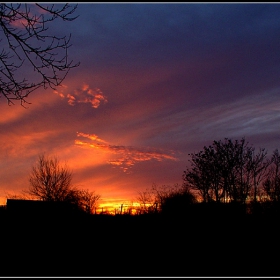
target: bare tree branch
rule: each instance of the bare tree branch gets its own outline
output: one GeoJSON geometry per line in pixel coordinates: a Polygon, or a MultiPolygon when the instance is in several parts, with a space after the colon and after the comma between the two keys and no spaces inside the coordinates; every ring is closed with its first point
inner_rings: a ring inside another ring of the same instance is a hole
{"type": "Polygon", "coordinates": [[[26,99],[31,92],[41,87],[45,89],[49,87],[53,89],[60,85],[67,75],[70,69],[77,67],[80,63],[74,63],[68,56],[68,51],[71,45],[70,43],[71,35],[67,36],[58,36],[48,34],[49,24],[54,21],[59,19],[63,21],[73,21],[78,17],[73,15],[78,5],[60,4],[53,5],[30,4],[6,4],[2,3],[0,6],[0,41],[3,47],[0,53],[0,97],[3,96],[7,99],[9,105],[14,103],[14,101],[19,100],[21,104],[28,103],[26,99]],[[33,82],[22,77],[27,70],[33,70],[35,73],[33,82]]]}

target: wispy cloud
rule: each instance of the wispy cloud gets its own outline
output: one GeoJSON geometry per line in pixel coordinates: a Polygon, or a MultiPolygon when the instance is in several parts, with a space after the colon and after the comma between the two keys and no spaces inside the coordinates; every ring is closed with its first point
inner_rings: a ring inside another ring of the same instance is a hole
{"type": "Polygon", "coordinates": [[[83,137],[83,140],[76,139],[75,142],[76,145],[90,149],[98,149],[105,153],[109,154],[108,158],[107,163],[115,167],[121,168],[124,172],[128,172],[129,168],[140,162],[154,160],[158,161],[169,160],[177,160],[172,151],[168,152],[168,153],[159,149],[151,148],[140,148],[129,146],[113,145],[106,141],[101,139],[95,134],[88,134],[76,132],[78,137],[83,137]]]}
{"type": "Polygon", "coordinates": [[[56,90],[53,92],[57,94],[62,98],[66,98],[69,105],[73,106],[77,104],[78,103],[90,103],[93,108],[98,108],[102,102],[104,104],[108,102],[107,98],[99,88],[92,89],[88,84],[83,84],[82,86],[69,93],[68,91],[68,87],[66,85],[62,85],[59,89],[60,90],[56,90]]]}
{"type": "Polygon", "coordinates": [[[88,134],[77,132],[77,136],[79,137],[80,136],[86,138],[87,138],[94,141],[103,143],[107,143],[107,142],[99,138],[97,135],[93,134],[88,134]]]}

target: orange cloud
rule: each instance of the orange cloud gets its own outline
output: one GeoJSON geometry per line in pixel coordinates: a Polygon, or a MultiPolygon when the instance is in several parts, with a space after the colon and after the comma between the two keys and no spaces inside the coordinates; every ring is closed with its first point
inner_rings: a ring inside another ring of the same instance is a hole
{"type": "Polygon", "coordinates": [[[76,98],[73,96],[69,94],[67,96],[68,100],[68,104],[72,106],[76,105],[75,104],[76,98]]]}
{"type": "Polygon", "coordinates": [[[76,139],[74,144],[82,147],[92,149],[98,149],[105,153],[109,154],[108,158],[107,163],[115,167],[121,168],[124,172],[128,172],[129,168],[130,168],[139,162],[154,160],[158,161],[167,160],[178,160],[172,154],[172,152],[168,153],[162,151],[162,150],[151,148],[138,148],[129,146],[111,145],[107,141],[100,139],[97,135],[93,134],[89,134],[81,133],[77,132],[77,136],[80,137],[86,138],[89,140],[80,140],[76,139]]]}
{"type": "Polygon", "coordinates": [[[108,101],[107,99],[99,88],[91,89],[89,85],[88,84],[84,84],[79,88],[75,89],[74,92],[69,93],[65,93],[65,91],[69,88],[65,85],[61,86],[59,91],[58,89],[53,92],[58,95],[62,98],[66,98],[69,100],[67,101],[69,105],[73,106],[77,103],[90,103],[93,108],[97,108],[99,107],[101,103],[107,103],[108,101]]]}
{"type": "Polygon", "coordinates": [[[80,136],[91,139],[91,140],[104,143],[108,143],[107,142],[99,138],[97,135],[93,134],[89,134],[81,133],[77,132],[77,136],[80,136]]]}

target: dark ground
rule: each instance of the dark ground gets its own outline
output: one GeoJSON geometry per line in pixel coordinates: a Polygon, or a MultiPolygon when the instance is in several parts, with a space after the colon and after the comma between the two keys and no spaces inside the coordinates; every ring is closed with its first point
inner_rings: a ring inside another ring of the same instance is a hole
{"type": "Polygon", "coordinates": [[[50,217],[1,214],[0,220],[1,230],[1,269],[0,276],[6,277],[15,276],[97,276],[101,277],[110,276],[129,276],[133,277],[170,276],[221,276],[226,277],[235,276],[239,277],[252,276],[280,276],[279,252],[280,253],[279,216],[262,217],[208,213],[203,214],[176,216],[149,215],[137,216],[107,216],[103,215],[81,216],[71,216],[67,217],[57,215],[50,217]]]}

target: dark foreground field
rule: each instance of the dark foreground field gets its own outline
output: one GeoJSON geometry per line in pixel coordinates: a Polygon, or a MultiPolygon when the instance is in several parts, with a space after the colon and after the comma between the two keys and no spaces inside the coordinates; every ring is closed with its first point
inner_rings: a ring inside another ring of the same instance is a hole
{"type": "Polygon", "coordinates": [[[43,217],[2,214],[1,219],[1,276],[132,276],[142,276],[280,276],[279,251],[280,230],[278,226],[280,219],[276,217],[262,217],[206,213],[201,215],[177,216],[148,215],[138,216],[104,216],[100,215],[84,216],[61,216],[43,217]]]}

